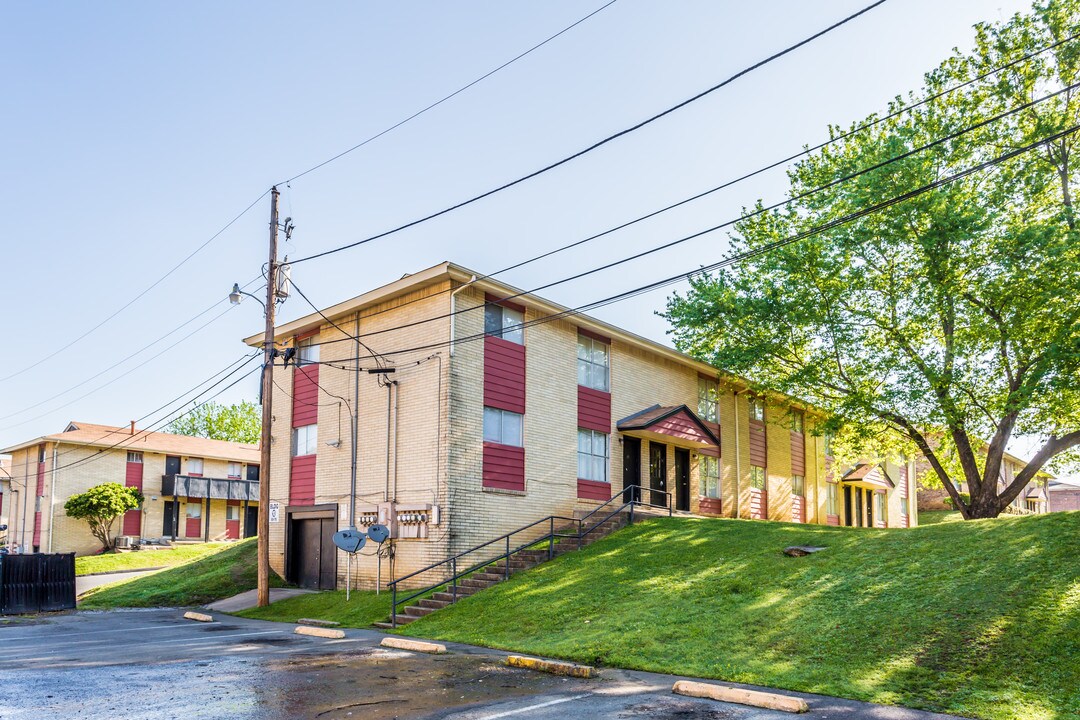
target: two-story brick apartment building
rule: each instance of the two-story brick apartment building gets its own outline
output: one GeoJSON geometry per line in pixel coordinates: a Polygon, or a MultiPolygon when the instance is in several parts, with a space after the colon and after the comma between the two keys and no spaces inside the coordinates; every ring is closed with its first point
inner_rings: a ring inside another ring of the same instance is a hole
{"type": "MultiPolygon", "coordinates": [[[[350,525],[350,506],[354,504],[356,526],[363,528],[378,520],[392,524],[395,568],[367,554],[352,562],[355,581],[371,586],[380,570],[384,582],[546,516],[594,507],[629,485],[643,486],[645,498],[663,504],[669,491],[676,510],[705,515],[875,527],[908,527],[917,521],[909,466],[870,464],[835,472],[827,458],[826,438],[814,434],[814,413],[787,398],[753,392],[745,381],[657,343],[500,283],[447,262],[276,328],[276,340],[292,360],[274,373],[271,497],[285,509],[269,534],[272,565],[289,579],[314,588],[343,584],[346,557],[332,546],[333,532],[350,525]],[[352,453],[353,421],[359,442],[352,453]]],[[[262,335],[245,340],[259,347],[262,335]]]]}
{"type": "Polygon", "coordinates": [[[258,446],[135,429],[134,424],[124,428],[71,421],[63,432],[32,439],[2,450],[12,456],[9,485],[13,503],[4,498],[9,544],[18,544],[23,551],[93,553],[101,549],[85,521],[68,518],[63,508],[68,497],[108,481],[141,488],[145,499],[141,509],[130,511],[117,523],[117,535],[130,537],[132,541],[158,539],[197,541],[236,539],[255,534],[260,456],[258,446]]]}

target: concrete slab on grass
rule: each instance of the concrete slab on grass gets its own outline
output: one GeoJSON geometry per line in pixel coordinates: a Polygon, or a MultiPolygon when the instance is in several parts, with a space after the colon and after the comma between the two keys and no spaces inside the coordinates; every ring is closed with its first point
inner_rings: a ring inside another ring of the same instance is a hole
{"type": "MultiPolygon", "coordinates": [[[[205,606],[207,609],[222,612],[236,612],[257,607],[257,590],[251,590],[231,597],[216,601],[205,606]]],[[[270,603],[277,601],[315,592],[315,590],[282,588],[270,588],[270,603]]]]}

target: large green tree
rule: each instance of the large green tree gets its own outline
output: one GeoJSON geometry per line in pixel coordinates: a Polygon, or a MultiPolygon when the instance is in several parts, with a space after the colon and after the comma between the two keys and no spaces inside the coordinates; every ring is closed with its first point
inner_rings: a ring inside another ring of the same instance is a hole
{"type": "Polygon", "coordinates": [[[170,433],[252,444],[260,442],[261,426],[261,411],[259,406],[249,400],[232,405],[225,405],[212,401],[198,407],[194,411],[172,421],[166,429],[170,433]]]}
{"type": "Polygon", "coordinates": [[[879,428],[889,428],[918,447],[965,518],[997,516],[1049,460],[1068,458],[1080,443],[1080,245],[1073,205],[1077,175],[1075,132],[982,171],[786,246],[772,245],[1076,126],[1080,117],[1080,41],[1067,39],[1080,32],[1080,5],[1072,0],[1050,3],[998,24],[977,25],[974,50],[955,54],[925,76],[924,88],[892,103],[888,111],[911,110],[878,123],[873,116],[843,132],[833,129],[838,141],[804,158],[788,173],[792,198],[903,154],[1043,96],[1069,87],[1057,96],[951,140],[790,203],[783,210],[747,214],[732,237],[734,252],[761,251],[732,267],[694,280],[689,291],[668,300],[667,313],[677,345],[683,350],[810,401],[830,413],[833,427],[845,426],[865,442],[879,428]],[[1017,434],[1038,437],[1040,445],[1026,468],[1002,488],[999,481],[1005,447],[1017,434]],[[910,106],[969,81],[966,86],[914,108],[910,106]],[[971,492],[967,503],[958,494],[960,482],[971,492]],[[982,80],[978,77],[1009,63],[1015,64],[982,80]]]}

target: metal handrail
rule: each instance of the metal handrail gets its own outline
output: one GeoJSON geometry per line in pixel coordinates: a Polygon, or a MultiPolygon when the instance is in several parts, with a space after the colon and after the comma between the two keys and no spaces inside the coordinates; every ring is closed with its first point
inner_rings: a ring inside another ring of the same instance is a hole
{"type": "Polygon", "coordinates": [[[626,491],[635,488],[643,492],[647,490],[638,485],[629,485],[580,519],[556,515],[550,515],[456,554],[450,557],[386,583],[392,592],[391,625],[397,627],[397,607],[440,587],[449,586],[455,602],[457,598],[457,580],[501,560],[506,559],[504,570],[506,579],[510,574],[510,556],[529,548],[547,542],[548,559],[553,559],[555,539],[576,539],[579,550],[583,539],[613,517],[629,508],[630,520],[632,525],[634,505],[639,506],[666,509],[672,516],[671,491],[646,489],[650,492],[663,493],[666,497],[666,505],[662,506],[635,500],[626,501],[602,520],[586,530],[585,521],[623,496],[626,491]],[[450,576],[398,600],[398,583],[446,565],[450,565],[450,576]],[[505,541],[505,549],[502,553],[475,563],[463,570],[458,569],[458,561],[465,556],[494,545],[505,541]],[[512,548],[511,537],[545,523],[549,525],[549,533],[512,548]],[[556,533],[555,520],[566,521],[577,526],[577,533],[556,533]]]}

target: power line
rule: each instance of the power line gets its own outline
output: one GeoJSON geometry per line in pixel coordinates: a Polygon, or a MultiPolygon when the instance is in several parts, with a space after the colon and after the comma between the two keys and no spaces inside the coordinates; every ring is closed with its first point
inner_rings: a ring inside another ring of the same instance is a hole
{"type": "MultiPolygon", "coordinates": [[[[744,181],[851,137],[863,131],[916,109],[928,103],[993,76],[1005,70],[1079,38],[1080,32],[1045,46],[963,82],[928,96],[919,101],[901,108],[837,135],[816,145],[711,188],[592,235],[520,261],[487,274],[478,276],[477,280],[488,279],[606,236],[733,186],[744,181]]],[[[403,306],[451,292],[452,287],[423,297],[407,300],[396,306],[374,311],[360,317],[364,319],[397,309],[403,306]]]]}
{"type": "MultiPolygon", "coordinates": [[[[767,253],[771,251],[855,221],[866,216],[965,178],[1077,132],[1080,128],[1078,124],[935,181],[807,230],[744,252],[729,256],[707,266],[703,266],[590,303],[525,321],[513,327],[526,328],[579,314],[642,294],[767,253]]],[[[387,356],[423,351],[479,340],[489,336],[485,331],[453,340],[415,346],[383,353],[387,356]]],[[[327,341],[327,344],[340,341],[327,341]]]]}
{"type": "MultiPolygon", "coordinates": [[[[768,206],[760,207],[751,212],[705,229],[650,248],[643,251],[524,291],[519,291],[500,300],[510,300],[537,292],[609,269],[667,249],[783,207],[791,203],[814,195],[858,177],[878,170],[950,141],[1080,87],[1079,82],[1022,104],[900,154],[835,179],[829,182],[768,206]]],[[[476,311],[483,305],[458,309],[451,312],[361,334],[361,337],[368,337],[424,324],[476,311]]],[[[358,337],[350,335],[335,324],[349,339],[359,341],[358,337]]],[[[336,343],[344,340],[329,340],[319,344],[336,343]]],[[[333,324],[322,312],[318,311],[320,316],[333,324]]]]}
{"type": "Polygon", "coordinates": [[[1,383],[19,376],[65,351],[97,330],[116,317],[139,300],[173,274],[238,221],[271,191],[266,190],[243,210],[215,233],[154,282],[118,309],[85,332],[39,360],[15,372],[0,378],[1,383]]]}
{"type": "Polygon", "coordinates": [[[630,127],[611,135],[583,149],[528,174],[466,200],[397,227],[339,247],[324,251],[292,261],[294,265],[356,247],[415,226],[454,211],[524,182],[570,162],[617,139],[642,128],[724,87],[738,79],[796,50],[840,27],[883,4],[887,0],[878,0],[873,3],[820,31],[744,69],[715,85],[630,127]]]}
{"type": "Polygon", "coordinates": [[[551,36],[447,95],[405,118],[345,150],[277,184],[288,184],[343,157],[400,127],[458,95],[547,44],[614,4],[617,0],[610,1],[551,36]]]}

